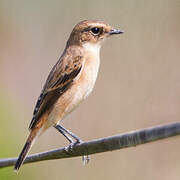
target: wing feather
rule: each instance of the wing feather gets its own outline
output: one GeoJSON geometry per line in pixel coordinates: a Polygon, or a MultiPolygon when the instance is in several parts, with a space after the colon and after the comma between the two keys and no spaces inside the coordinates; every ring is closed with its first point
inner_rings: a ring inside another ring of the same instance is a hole
{"type": "Polygon", "coordinates": [[[74,80],[80,72],[82,68],[83,61],[83,57],[78,55],[79,56],[72,57],[66,58],[68,57],[61,57],[60,59],[55,65],[51,71],[49,75],[41,93],[38,99],[33,113],[33,117],[29,126],[30,131],[33,127],[34,127],[40,118],[48,109],[52,107],[52,106],[58,99],[72,84],[74,80]]]}

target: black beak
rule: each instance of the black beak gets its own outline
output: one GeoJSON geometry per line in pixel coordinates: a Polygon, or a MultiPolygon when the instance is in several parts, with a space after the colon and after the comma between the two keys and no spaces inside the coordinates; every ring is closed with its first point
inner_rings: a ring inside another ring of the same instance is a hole
{"type": "Polygon", "coordinates": [[[111,35],[116,34],[120,34],[124,33],[124,31],[116,29],[112,29],[109,33],[111,35]]]}

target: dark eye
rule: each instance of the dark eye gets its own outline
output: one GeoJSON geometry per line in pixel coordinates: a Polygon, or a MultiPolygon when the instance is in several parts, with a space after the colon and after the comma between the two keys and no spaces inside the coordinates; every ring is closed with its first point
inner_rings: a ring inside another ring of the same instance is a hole
{"type": "Polygon", "coordinates": [[[91,29],[91,31],[94,35],[98,35],[100,32],[100,28],[96,27],[95,27],[91,29]]]}

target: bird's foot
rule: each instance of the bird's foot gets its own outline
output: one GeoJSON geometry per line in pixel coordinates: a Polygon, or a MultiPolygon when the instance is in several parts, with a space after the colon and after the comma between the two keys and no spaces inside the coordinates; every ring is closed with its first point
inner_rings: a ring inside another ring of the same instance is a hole
{"type": "Polygon", "coordinates": [[[69,152],[71,151],[72,152],[74,147],[78,144],[82,143],[84,141],[78,140],[76,141],[71,141],[71,143],[66,147],[65,148],[66,151],[69,152]]]}
{"type": "MultiPolygon", "coordinates": [[[[70,146],[65,147],[66,152],[69,152],[67,153],[72,152],[73,152],[73,148],[78,144],[83,143],[83,141],[81,140],[76,140],[78,141],[73,141],[68,145],[70,146]]],[[[84,155],[83,154],[82,159],[84,165],[88,164],[90,160],[90,156],[88,155],[84,155]]]]}
{"type": "Polygon", "coordinates": [[[79,143],[76,141],[74,141],[72,142],[66,147],[65,148],[66,151],[69,152],[73,150],[73,149],[76,145],[77,144],[79,143]]]}
{"type": "Polygon", "coordinates": [[[82,157],[83,165],[84,165],[88,164],[90,160],[90,156],[88,155],[83,155],[82,157]]]}

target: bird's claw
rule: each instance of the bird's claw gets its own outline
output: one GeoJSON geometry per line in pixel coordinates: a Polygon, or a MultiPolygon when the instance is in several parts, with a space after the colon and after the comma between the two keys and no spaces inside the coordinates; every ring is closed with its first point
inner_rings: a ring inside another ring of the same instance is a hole
{"type": "MultiPolygon", "coordinates": [[[[70,143],[66,148],[65,146],[65,151],[69,153],[69,152],[73,152],[73,148],[78,144],[83,143],[83,141],[81,140],[77,140],[79,141],[74,141],[70,143]]],[[[83,155],[82,158],[83,164],[85,165],[89,163],[90,159],[89,155],[83,155]]]]}
{"type": "Polygon", "coordinates": [[[75,141],[71,142],[66,148],[65,146],[65,150],[68,152],[71,151],[72,153],[73,148],[78,144],[82,142],[83,141],[75,141]]]}
{"type": "Polygon", "coordinates": [[[88,164],[90,160],[90,156],[88,155],[84,155],[83,154],[82,159],[84,165],[88,164]]]}

